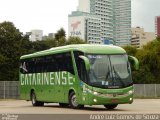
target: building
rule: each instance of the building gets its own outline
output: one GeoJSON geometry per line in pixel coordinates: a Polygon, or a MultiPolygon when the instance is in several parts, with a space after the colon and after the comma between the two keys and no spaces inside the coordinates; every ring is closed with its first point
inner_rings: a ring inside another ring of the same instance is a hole
{"type": "Polygon", "coordinates": [[[49,33],[48,36],[48,38],[52,38],[50,39],[55,38],[55,33],[49,33]]]}
{"type": "Polygon", "coordinates": [[[144,28],[137,27],[133,28],[132,28],[131,32],[132,30],[132,34],[131,45],[137,48],[141,48],[149,42],[154,40],[156,37],[154,32],[144,32],[144,28]]]}
{"type": "Polygon", "coordinates": [[[41,30],[31,30],[30,41],[33,41],[42,40],[43,36],[43,31],[41,30]]]}
{"type": "MultiPolygon", "coordinates": [[[[100,38],[98,42],[101,41],[101,43],[106,43],[103,41],[112,41],[112,43],[114,43],[118,45],[126,45],[130,44],[131,36],[131,0],[123,0],[125,1],[119,0],[79,0],[79,5],[77,11],[71,13],[73,14],[69,15],[69,26],[70,27],[72,20],[71,20],[74,16],[74,20],[77,21],[78,21],[80,16],[79,15],[81,12],[81,17],[83,16],[85,19],[82,20],[84,20],[83,23],[86,23],[86,21],[88,18],[86,20],[86,15],[91,17],[93,23],[96,22],[93,25],[93,28],[97,29],[98,27],[98,30],[93,30],[93,34],[91,31],[92,37],[94,39],[87,39],[87,41],[95,41],[96,44],[97,38],[97,35],[101,37],[100,38]],[[96,24],[97,20],[98,22],[96,26],[96,24]],[[94,32],[98,31],[97,32],[97,33],[94,32]]],[[[84,26],[80,28],[84,28],[83,29],[82,31],[88,30],[90,29],[87,22],[87,24],[83,24],[84,26]]],[[[81,32],[82,34],[82,36],[84,36],[89,35],[84,32],[81,32]]],[[[71,34],[73,30],[71,32],[69,27],[69,32],[69,36],[73,36],[71,34]]],[[[84,37],[78,36],[81,37],[83,39],[84,37]]]]}
{"type": "Polygon", "coordinates": [[[68,27],[69,31],[69,36],[74,36],[79,37],[84,40],[87,40],[87,42],[92,44],[97,43],[95,44],[100,44],[102,43],[100,35],[101,35],[100,27],[101,23],[101,19],[96,16],[97,15],[92,15],[88,13],[79,11],[75,11],[74,13],[73,11],[71,15],[69,15],[69,23],[68,27]]]}
{"type": "Polygon", "coordinates": [[[120,46],[129,45],[131,44],[131,0],[113,0],[113,7],[114,13],[113,17],[114,35],[114,40],[116,41],[116,45],[120,46]]]}
{"type": "Polygon", "coordinates": [[[160,37],[160,16],[157,16],[155,20],[155,28],[156,36],[160,37]]]}
{"type": "Polygon", "coordinates": [[[80,5],[79,7],[78,9],[81,10],[83,10],[85,7],[89,7],[87,9],[91,10],[89,11],[83,11],[86,12],[90,12],[88,13],[96,15],[99,18],[101,19],[100,29],[101,35],[100,34],[101,38],[102,42],[104,42],[102,41],[106,39],[109,40],[113,40],[113,25],[112,21],[113,17],[113,9],[112,4],[113,4],[112,0],[87,0],[87,2],[85,1],[83,0],[79,0],[80,5]],[[87,5],[88,6],[84,5],[86,6],[81,6],[81,4],[82,4],[86,3],[85,4],[87,3],[87,5]]]}
{"type": "Polygon", "coordinates": [[[54,39],[55,37],[55,33],[48,33],[48,35],[44,35],[42,38],[42,40],[54,39]]]}
{"type": "MultiPolygon", "coordinates": [[[[79,0],[79,3],[78,10],[74,12],[73,11],[71,15],[69,15],[69,27],[70,27],[70,18],[71,20],[74,16],[74,20],[79,20],[79,14],[80,12],[81,16],[82,17],[86,19],[82,22],[87,24],[83,24],[84,26],[80,28],[83,28],[83,30],[82,29],[82,36],[89,36],[84,38],[90,43],[103,43],[105,39],[112,40],[113,40],[113,30],[112,19],[113,15],[112,4],[112,0],[104,0],[103,2],[99,0],[79,0]],[[87,32],[83,32],[84,31],[86,31],[87,32]],[[78,15],[74,15],[77,14],[78,14],[78,15]]],[[[70,28],[69,29],[69,36],[73,36],[73,34],[71,34],[70,28]]],[[[83,39],[84,37],[78,36],[81,37],[83,39]]]]}

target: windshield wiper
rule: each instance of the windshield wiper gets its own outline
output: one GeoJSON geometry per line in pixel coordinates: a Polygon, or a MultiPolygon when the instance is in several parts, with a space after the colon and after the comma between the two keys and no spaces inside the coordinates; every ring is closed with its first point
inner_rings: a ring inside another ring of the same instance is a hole
{"type": "Polygon", "coordinates": [[[109,70],[106,74],[105,81],[107,81],[110,73],[110,72],[109,70]]]}
{"type": "Polygon", "coordinates": [[[105,80],[103,81],[105,81],[105,85],[109,85],[110,84],[106,82],[108,82],[108,79],[110,74],[110,70],[108,65],[108,70],[105,76],[105,80]]]}
{"type": "MultiPolygon", "coordinates": [[[[122,82],[123,87],[125,87],[125,83],[124,82],[116,71],[114,67],[113,65],[113,71],[115,76],[113,77],[117,79],[115,80],[120,80],[121,84],[122,82]]],[[[115,81],[114,80],[114,82],[115,82],[115,81]]]]}

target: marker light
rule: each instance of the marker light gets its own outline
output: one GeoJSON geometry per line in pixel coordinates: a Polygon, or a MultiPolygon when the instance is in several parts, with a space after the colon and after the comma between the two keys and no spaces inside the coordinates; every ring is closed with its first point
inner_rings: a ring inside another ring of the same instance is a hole
{"type": "Polygon", "coordinates": [[[97,99],[93,99],[94,102],[97,102],[97,99]]]}
{"type": "Polygon", "coordinates": [[[99,93],[95,92],[92,94],[96,95],[99,93]]]}
{"type": "Polygon", "coordinates": [[[131,90],[127,93],[129,94],[133,94],[134,92],[135,91],[131,90]]]}

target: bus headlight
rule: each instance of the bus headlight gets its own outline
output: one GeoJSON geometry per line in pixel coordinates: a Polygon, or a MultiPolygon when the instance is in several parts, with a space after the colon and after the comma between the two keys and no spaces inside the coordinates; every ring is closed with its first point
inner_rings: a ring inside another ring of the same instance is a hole
{"type": "Polygon", "coordinates": [[[99,95],[99,93],[95,91],[93,91],[89,89],[87,89],[88,92],[94,95],[99,95]]]}
{"type": "Polygon", "coordinates": [[[86,90],[90,93],[93,93],[93,91],[89,89],[86,90]]]}
{"type": "Polygon", "coordinates": [[[128,99],[131,101],[134,99],[132,98],[128,99]]]}
{"type": "Polygon", "coordinates": [[[94,102],[97,102],[97,99],[93,99],[94,102]]]}
{"type": "Polygon", "coordinates": [[[93,94],[96,95],[101,95],[101,93],[97,92],[94,91],[93,94]]]}
{"type": "Polygon", "coordinates": [[[93,92],[94,95],[98,95],[98,92],[93,92]]]}
{"type": "Polygon", "coordinates": [[[129,94],[133,94],[134,92],[134,90],[131,90],[127,93],[129,94]]]}

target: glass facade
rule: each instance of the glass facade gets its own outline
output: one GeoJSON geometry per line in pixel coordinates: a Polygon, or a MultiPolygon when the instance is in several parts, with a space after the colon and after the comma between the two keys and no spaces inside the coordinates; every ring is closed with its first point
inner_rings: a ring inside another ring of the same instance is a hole
{"type": "MultiPolygon", "coordinates": [[[[89,6],[79,6],[78,9],[81,10],[86,10],[86,9],[90,8],[90,13],[86,13],[89,16],[94,15],[94,19],[90,17],[87,17],[85,27],[87,30],[87,40],[92,41],[96,41],[99,39],[103,44],[105,40],[108,40],[115,44],[119,46],[127,45],[131,43],[131,0],[88,0],[86,4],[89,4],[89,6]],[[89,7],[87,8],[81,8],[83,7],[89,7]],[[96,17],[98,18],[98,23],[96,18],[96,17]],[[92,37],[95,36],[97,37],[92,37]]],[[[84,1],[79,0],[79,3],[84,4],[84,1]]],[[[73,16],[73,14],[69,16],[69,17],[73,16]]],[[[85,13],[85,11],[80,11],[83,12],[85,13]]]]}
{"type": "Polygon", "coordinates": [[[101,41],[101,19],[96,15],[84,12],[78,11],[74,11],[74,13],[73,11],[71,15],[68,16],[71,18],[77,17],[77,20],[82,20],[84,23],[84,38],[81,39],[83,39],[87,41],[87,42],[92,44],[97,43],[95,44],[99,44],[103,43],[101,41]]]}
{"type": "Polygon", "coordinates": [[[113,40],[113,26],[112,19],[113,15],[112,0],[90,0],[91,2],[89,3],[92,3],[90,7],[91,7],[91,13],[93,9],[94,10],[93,13],[94,14],[95,14],[101,18],[101,40],[110,39],[108,40],[113,40]]]}
{"type": "Polygon", "coordinates": [[[131,0],[113,0],[113,7],[114,13],[113,17],[114,27],[114,39],[116,43],[116,45],[120,46],[127,45],[131,44],[131,0]]]}

